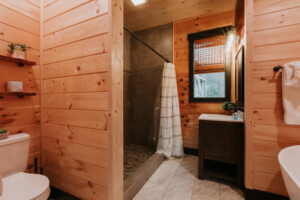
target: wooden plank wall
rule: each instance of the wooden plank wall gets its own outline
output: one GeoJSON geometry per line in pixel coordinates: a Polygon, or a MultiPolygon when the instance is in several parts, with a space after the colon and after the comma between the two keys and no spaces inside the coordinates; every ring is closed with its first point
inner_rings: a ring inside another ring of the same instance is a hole
{"type": "Polygon", "coordinates": [[[24,132],[30,134],[30,153],[28,162],[27,171],[34,172],[34,158],[38,158],[38,164],[41,164],[41,141],[40,118],[40,67],[39,63],[40,51],[40,12],[39,1],[31,0],[18,0],[14,1],[8,0],[0,0],[0,55],[8,55],[8,44],[12,42],[19,43],[24,43],[31,48],[26,54],[28,60],[34,61],[38,63],[36,66],[29,66],[19,67],[14,63],[0,60],[0,92],[6,92],[6,81],[23,81],[24,92],[33,92],[38,94],[32,97],[25,97],[21,100],[15,96],[7,96],[5,95],[3,99],[0,99],[0,108],[4,108],[0,112],[0,128],[6,128],[13,134],[24,132]]]}
{"type": "MultiPolygon", "coordinates": [[[[113,196],[112,192],[118,192],[122,197],[122,141],[122,136],[122,118],[118,118],[122,113],[122,103],[120,103],[123,92],[114,89],[123,85],[121,79],[117,74],[124,75],[119,70],[123,71],[122,64],[118,54],[123,51],[122,46],[112,47],[111,42],[118,46],[120,39],[114,40],[115,35],[113,33],[117,30],[122,44],[122,29],[118,28],[112,29],[112,19],[115,15],[111,13],[112,8],[111,4],[116,5],[118,12],[122,11],[123,3],[104,0],[60,0],[50,1],[44,3],[44,29],[43,40],[44,44],[43,95],[43,130],[43,141],[45,174],[49,177],[52,185],[83,199],[122,199],[113,196]],[[118,169],[114,168],[121,165],[118,169]],[[113,61],[117,60],[117,64],[113,61]]],[[[123,27],[123,19],[120,14],[118,26],[123,27]]]]}
{"type": "Polygon", "coordinates": [[[248,187],[284,195],[287,195],[286,190],[283,182],[277,157],[280,150],[288,146],[300,144],[300,126],[290,126],[283,123],[283,110],[281,96],[281,73],[273,73],[273,67],[279,65],[292,61],[300,60],[299,49],[300,51],[300,35],[299,37],[300,23],[300,1],[296,0],[289,0],[285,1],[279,0],[247,0],[247,11],[247,55],[246,69],[249,71],[246,75],[247,80],[246,85],[248,94],[246,98],[246,112],[249,116],[247,120],[249,122],[247,130],[247,143],[249,143],[247,150],[247,173],[250,180],[246,186],[248,187]]]}
{"type": "Polygon", "coordinates": [[[189,97],[188,91],[189,89],[189,62],[188,57],[189,53],[188,50],[189,46],[187,38],[188,34],[199,32],[229,25],[233,25],[234,21],[234,11],[227,11],[222,13],[191,18],[179,21],[174,22],[174,62],[176,69],[177,80],[180,106],[181,117],[183,136],[183,142],[184,146],[189,148],[198,149],[198,118],[201,113],[214,113],[212,114],[225,113],[221,107],[221,103],[189,103],[188,97],[189,97]]]}

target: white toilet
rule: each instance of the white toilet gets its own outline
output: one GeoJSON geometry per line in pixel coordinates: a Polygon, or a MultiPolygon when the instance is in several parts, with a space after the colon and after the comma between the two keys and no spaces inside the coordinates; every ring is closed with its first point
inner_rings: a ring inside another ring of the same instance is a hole
{"type": "Polygon", "coordinates": [[[50,194],[49,180],[46,176],[35,174],[23,173],[26,169],[27,162],[29,153],[29,135],[24,133],[20,133],[22,134],[10,135],[8,139],[0,140],[0,174],[2,177],[2,189],[0,184],[0,200],[47,200],[50,194]]]}

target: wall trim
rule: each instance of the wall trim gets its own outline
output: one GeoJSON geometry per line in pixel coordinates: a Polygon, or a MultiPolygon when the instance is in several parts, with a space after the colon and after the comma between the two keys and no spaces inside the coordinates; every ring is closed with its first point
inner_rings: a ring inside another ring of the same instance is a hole
{"type": "Polygon", "coordinates": [[[289,200],[289,197],[279,195],[271,193],[258,190],[252,189],[254,190],[249,189],[245,189],[244,192],[245,200],[289,200]]]}

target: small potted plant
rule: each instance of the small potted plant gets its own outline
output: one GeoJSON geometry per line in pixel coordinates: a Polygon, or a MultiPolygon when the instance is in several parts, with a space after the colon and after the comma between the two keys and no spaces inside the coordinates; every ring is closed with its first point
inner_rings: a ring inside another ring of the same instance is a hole
{"type": "Polygon", "coordinates": [[[226,102],[228,101],[224,102],[222,105],[223,110],[224,109],[226,114],[231,115],[233,112],[234,111],[236,110],[236,104],[231,102],[226,102]]]}
{"type": "Polygon", "coordinates": [[[12,43],[8,45],[9,49],[9,51],[10,55],[14,58],[23,59],[24,61],[25,57],[25,53],[28,49],[28,47],[24,44],[16,43],[12,43]]]}
{"type": "Polygon", "coordinates": [[[9,135],[9,132],[8,131],[4,129],[0,129],[0,140],[7,139],[9,135]]]}

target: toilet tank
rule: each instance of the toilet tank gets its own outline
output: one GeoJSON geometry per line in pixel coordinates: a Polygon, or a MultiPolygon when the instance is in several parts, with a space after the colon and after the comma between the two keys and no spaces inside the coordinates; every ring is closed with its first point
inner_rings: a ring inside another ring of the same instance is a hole
{"type": "Polygon", "coordinates": [[[19,133],[21,134],[10,135],[8,139],[0,140],[0,174],[1,174],[3,178],[16,173],[21,172],[26,170],[27,163],[29,152],[29,135],[25,133],[19,133]]]}

